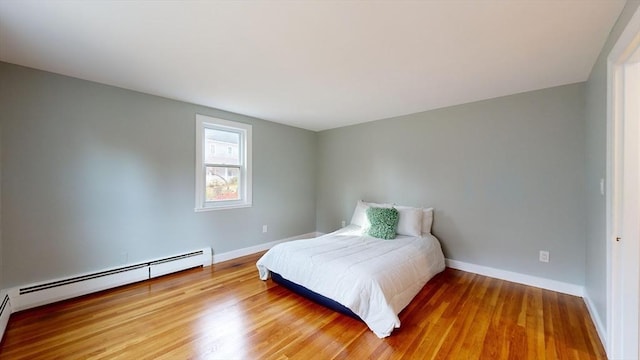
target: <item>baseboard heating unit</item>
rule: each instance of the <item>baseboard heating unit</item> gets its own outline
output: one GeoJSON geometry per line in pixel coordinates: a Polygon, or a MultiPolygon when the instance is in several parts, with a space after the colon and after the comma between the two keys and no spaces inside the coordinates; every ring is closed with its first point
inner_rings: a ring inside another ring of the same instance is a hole
{"type": "Polygon", "coordinates": [[[0,341],[2,338],[5,330],[8,323],[11,312],[11,305],[9,295],[4,292],[0,292],[0,341]]]}
{"type": "MultiPolygon", "coordinates": [[[[171,273],[202,266],[211,266],[212,253],[210,248],[125,266],[80,275],[67,278],[38,283],[10,289],[6,301],[10,300],[11,311],[14,312],[71,298],[157,277],[171,273]]],[[[4,319],[2,313],[0,320],[4,319]]]]}

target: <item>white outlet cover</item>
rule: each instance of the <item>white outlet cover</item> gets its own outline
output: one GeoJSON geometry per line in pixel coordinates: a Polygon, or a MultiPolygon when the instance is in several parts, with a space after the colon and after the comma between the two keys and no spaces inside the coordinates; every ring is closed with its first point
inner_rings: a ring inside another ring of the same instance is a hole
{"type": "Polygon", "coordinates": [[[540,251],[539,254],[539,260],[540,262],[544,262],[548,263],[549,261],[549,252],[547,251],[540,251]]]}

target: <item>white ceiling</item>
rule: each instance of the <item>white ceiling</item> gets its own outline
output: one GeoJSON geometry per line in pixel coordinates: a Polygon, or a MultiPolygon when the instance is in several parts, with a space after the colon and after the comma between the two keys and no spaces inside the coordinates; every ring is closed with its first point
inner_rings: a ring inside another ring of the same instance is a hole
{"type": "Polygon", "coordinates": [[[64,1],[0,0],[0,60],[120,87],[217,108],[312,130],[321,130],[586,80],[610,30],[625,4],[624,0],[444,0],[418,1],[64,1]]]}

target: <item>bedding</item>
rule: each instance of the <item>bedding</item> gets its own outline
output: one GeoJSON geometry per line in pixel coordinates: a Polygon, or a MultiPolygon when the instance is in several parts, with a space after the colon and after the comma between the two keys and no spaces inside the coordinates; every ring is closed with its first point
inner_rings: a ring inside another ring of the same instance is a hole
{"type": "Polygon", "coordinates": [[[360,226],[365,232],[369,228],[370,224],[366,214],[367,209],[371,207],[389,208],[394,207],[399,211],[400,215],[397,231],[398,234],[412,236],[419,236],[422,234],[430,234],[433,220],[433,208],[419,208],[407,206],[379,203],[374,203],[358,200],[357,204],[351,219],[351,224],[360,226]]]}
{"type": "Polygon", "coordinates": [[[394,208],[379,208],[371,207],[367,209],[367,217],[369,220],[370,226],[366,233],[369,235],[378,238],[386,239],[388,240],[396,238],[399,216],[398,210],[394,208]]]}
{"type": "Polygon", "coordinates": [[[360,226],[350,225],[335,232],[312,239],[292,241],[276,245],[261,257],[257,263],[260,279],[267,280],[272,272],[277,273],[285,279],[342,304],[363,320],[372,331],[380,338],[389,336],[394,329],[400,327],[399,314],[431,278],[445,268],[444,257],[438,240],[432,234],[423,234],[419,236],[399,236],[392,240],[383,240],[363,234],[360,226]]]}
{"type": "Polygon", "coordinates": [[[434,209],[432,208],[428,208],[421,210],[423,211],[422,226],[422,233],[425,234],[430,234],[431,232],[432,225],[433,221],[433,215],[434,209]]]}
{"type": "Polygon", "coordinates": [[[356,205],[356,207],[352,216],[351,224],[360,226],[364,231],[368,228],[370,224],[366,214],[366,210],[370,207],[390,208],[393,205],[387,204],[382,204],[366,202],[359,200],[356,205]]]}
{"type": "MultiPolygon", "coordinates": [[[[401,206],[394,207],[398,210],[399,214],[399,221],[397,231],[398,234],[412,236],[420,236],[423,231],[423,222],[424,220],[423,209],[411,207],[401,206]]],[[[430,233],[430,230],[424,233],[430,233]]]]}

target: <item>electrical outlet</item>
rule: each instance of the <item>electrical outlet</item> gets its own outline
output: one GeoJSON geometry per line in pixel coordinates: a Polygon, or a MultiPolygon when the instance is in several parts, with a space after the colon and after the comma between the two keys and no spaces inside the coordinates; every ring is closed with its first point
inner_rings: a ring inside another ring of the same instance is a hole
{"type": "Polygon", "coordinates": [[[262,227],[262,231],[263,233],[267,233],[268,229],[267,225],[263,225],[262,227]]]}
{"type": "Polygon", "coordinates": [[[341,227],[345,228],[344,227],[346,226],[346,222],[347,221],[343,220],[341,222],[341,227]]]}
{"type": "Polygon", "coordinates": [[[541,250],[539,253],[539,261],[542,262],[548,263],[549,261],[549,251],[545,251],[541,250]]]}

